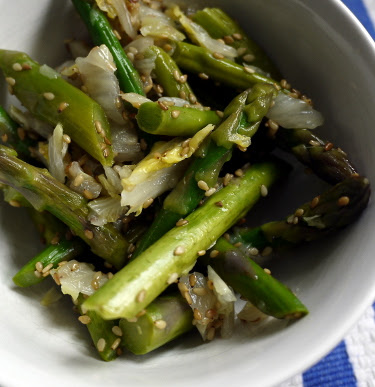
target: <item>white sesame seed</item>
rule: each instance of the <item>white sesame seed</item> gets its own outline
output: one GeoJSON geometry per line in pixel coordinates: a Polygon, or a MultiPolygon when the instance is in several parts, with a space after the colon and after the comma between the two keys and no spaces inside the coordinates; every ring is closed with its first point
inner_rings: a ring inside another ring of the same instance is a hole
{"type": "Polygon", "coordinates": [[[205,181],[201,180],[199,180],[197,184],[199,188],[205,191],[208,191],[209,190],[209,186],[208,185],[205,181]]]}
{"type": "Polygon", "coordinates": [[[210,257],[212,258],[216,258],[219,254],[219,251],[217,250],[212,250],[210,253],[210,257]]]}
{"type": "Polygon", "coordinates": [[[188,289],[186,285],[182,282],[179,282],[178,285],[178,287],[180,291],[182,294],[187,291],[188,291],[188,289]]]}
{"type": "Polygon", "coordinates": [[[268,268],[264,268],[264,272],[270,275],[271,273],[271,272],[268,268]]]}
{"type": "Polygon", "coordinates": [[[199,250],[197,254],[199,255],[197,256],[202,256],[206,254],[206,250],[201,250],[200,251],[199,250]]]}
{"type": "Polygon", "coordinates": [[[224,176],[223,183],[224,184],[222,185],[227,186],[230,181],[231,179],[232,181],[233,175],[228,173],[224,176]]]}
{"type": "Polygon", "coordinates": [[[193,289],[193,293],[199,296],[203,296],[207,294],[207,292],[205,288],[201,287],[196,287],[193,289]]]}
{"type": "Polygon", "coordinates": [[[208,341],[212,341],[214,339],[216,331],[214,327],[212,327],[208,329],[207,338],[208,341]]]}
{"type": "Polygon", "coordinates": [[[267,256],[271,254],[273,250],[272,247],[268,246],[264,248],[261,254],[263,256],[267,256]]]}
{"type": "Polygon", "coordinates": [[[205,196],[210,197],[208,196],[212,196],[216,191],[216,188],[211,188],[205,192],[205,196]]]}
{"type": "Polygon", "coordinates": [[[266,197],[268,194],[268,190],[266,186],[265,185],[261,185],[260,190],[261,195],[262,197],[266,197]]]}
{"type": "Polygon", "coordinates": [[[173,76],[177,82],[178,81],[180,80],[180,75],[178,70],[174,70],[173,72],[173,76]]]}
{"type": "Polygon", "coordinates": [[[196,320],[200,320],[202,319],[202,315],[198,309],[196,308],[194,308],[194,319],[196,320]]]}
{"type": "Polygon", "coordinates": [[[251,54],[248,54],[244,56],[243,59],[244,60],[247,62],[252,62],[255,58],[255,56],[251,54]]]}
{"type": "Polygon", "coordinates": [[[185,291],[183,295],[186,300],[190,306],[192,303],[192,299],[188,291],[185,291]]]}
{"type": "Polygon", "coordinates": [[[104,338],[100,338],[97,343],[97,349],[99,352],[103,352],[105,348],[106,344],[106,342],[104,338]]]}
{"type": "Polygon", "coordinates": [[[84,175],[82,174],[78,174],[80,175],[77,175],[73,181],[73,186],[77,187],[82,184],[84,180],[84,175]]]}
{"type": "Polygon", "coordinates": [[[112,351],[113,350],[116,350],[119,346],[121,342],[121,340],[122,339],[119,338],[115,339],[115,340],[111,346],[112,351]]]}
{"type": "Polygon", "coordinates": [[[304,214],[304,210],[300,208],[301,209],[297,209],[295,212],[295,216],[300,217],[304,214]]]}
{"type": "Polygon", "coordinates": [[[175,273],[170,274],[170,275],[167,280],[167,284],[171,284],[176,282],[178,279],[178,273],[175,272],[175,273]]]}
{"type": "Polygon", "coordinates": [[[178,118],[179,114],[180,116],[181,111],[177,110],[172,110],[171,113],[172,118],[176,118],[174,119],[178,118]]]}
{"type": "Polygon", "coordinates": [[[21,64],[16,62],[16,63],[13,64],[12,67],[14,71],[22,71],[22,66],[21,64]]]}
{"type": "Polygon", "coordinates": [[[91,240],[92,238],[93,240],[94,235],[92,231],[87,229],[84,231],[84,234],[86,238],[91,240]]]}
{"type": "Polygon", "coordinates": [[[161,319],[159,320],[154,321],[154,323],[155,327],[161,330],[165,329],[167,325],[166,321],[165,321],[161,319]]]}
{"type": "Polygon", "coordinates": [[[51,263],[49,264],[42,269],[42,273],[46,273],[47,272],[51,269],[53,268],[53,264],[51,263]]]}
{"type": "Polygon", "coordinates": [[[309,143],[311,146],[318,146],[321,144],[319,142],[314,140],[310,140],[309,143]]]}
{"type": "Polygon", "coordinates": [[[208,78],[210,77],[206,74],[204,73],[200,73],[198,74],[199,78],[200,78],[204,80],[210,79],[208,78]]]}
{"type": "Polygon", "coordinates": [[[47,100],[51,101],[52,100],[56,97],[55,96],[53,93],[49,92],[45,92],[44,94],[43,92],[43,97],[47,100]]]}
{"type": "Polygon", "coordinates": [[[215,59],[219,59],[220,60],[225,58],[224,55],[220,54],[222,53],[215,52],[212,54],[215,59]]]}
{"type": "Polygon", "coordinates": [[[235,33],[231,36],[236,40],[240,40],[244,37],[239,33],[235,33]]]}
{"type": "Polygon", "coordinates": [[[253,68],[246,66],[244,66],[244,71],[250,74],[252,74],[256,72],[253,68]]]}
{"type": "Polygon", "coordinates": [[[234,174],[238,177],[242,177],[244,174],[242,169],[237,169],[234,174]]]}
{"type": "Polygon", "coordinates": [[[10,77],[6,77],[5,79],[7,83],[11,86],[14,86],[16,84],[16,80],[14,78],[10,77]]]}
{"type": "Polygon", "coordinates": [[[153,198],[150,198],[146,200],[143,204],[143,208],[145,209],[149,207],[150,207],[154,200],[153,198]]]}
{"type": "Polygon", "coordinates": [[[189,221],[185,219],[181,219],[176,222],[176,226],[179,227],[183,226],[189,223],[189,221]]]}
{"type": "Polygon", "coordinates": [[[63,141],[68,144],[72,143],[71,142],[71,139],[69,135],[65,134],[63,136],[63,141]]]}
{"type": "Polygon", "coordinates": [[[247,48],[245,47],[239,47],[237,50],[237,52],[238,56],[242,56],[243,55],[247,52],[247,48]]]}
{"type": "Polygon", "coordinates": [[[69,105],[67,102],[62,102],[59,104],[58,111],[60,113],[66,109],[69,105]]]}
{"type": "Polygon", "coordinates": [[[178,256],[183,255],[186,251],[185,247],[180,245],[176,247],[173,253],[173,255],[178,256]]]}
{"type": "Polygon", "coordinates": [[[91,318],[90,317],[86,315],[81,315],[83,316],[79,316],[78,319],[82,324],[86,325],[90,323],[91,322],[91,318]]]}
{"type": "Polygon", "coordinates": [[[141,302],[140,303],[144,301],[146,296],[146,290],[142,289],[144,290],[141,290],[138,294],[136,300],[137,298],[137,302],[141,302]]]}
{"type": "Polygon", "coordinates": [[[35,269],[34,274],[37,278],[42,278],[42,276],[41,272],[40,272],[36,270],[35,269]]]}
{"type": "Polygon", "coordinates": [[[43,268],[43,265],[40,261],[36,263],[35,266],[35,267],[38,272],[42,272],[43,268]]]}
{"type": "Polygon", "coordinates": [[[249,249],[249,253],[254,256],[258,255],[259,254],[259,250],[257,248],[253,247],[249,249]]]}

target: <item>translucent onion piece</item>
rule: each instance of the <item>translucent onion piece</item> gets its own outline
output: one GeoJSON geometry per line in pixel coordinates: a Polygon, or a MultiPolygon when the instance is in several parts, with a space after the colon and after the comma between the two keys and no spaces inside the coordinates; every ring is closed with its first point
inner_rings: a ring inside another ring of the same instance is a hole
{"type": "Polygon", "coordinates": [[[265,314],[258,309],[252,304],[250,302],[246,302],[246,303],[243,308],[237,315],[240,320],[255,324],[259,323],[268,318],[269,316],[265,314]]]}
{"type": "Polygon", "coordinates": [[[70,188],[76,192],[83,194],[86,198],[91,199],[97,198],[100,194],[102,187],[93,177],[85,173],[81,168],[78,162],[74,161],[71,164],[68,170],[68,177],[70,180],[68,184],[70,188]]]}
{"type": "Polygon", "coordinates": [[[276,98],[274,106],[270,108],[267,114],[267,117],[278,123],[282,127],[290,129],[313,129],[323,124],[324,120],[322,115],[319,111],[314,110],[312,106],[303,100],[294,98],[287,95],[282,92],[280,92],[276,98]]]}
{"type": "Polygon", "coordinates": [[[98,226],[102,226],[109,222],[116,222],[127,211],[126,207],[121,207],[121,199],[119,194],[117,197],[113,197],[101,198],[94,200],[90,201],[88,205],[90,209],[90,212],[88,216],[89,219],[92,224],[98,226]]]}
{"type": "Polygon", "coordinates": [[[107,275],[100,272],[95,272],[92,265],[76,261],[77,260],[72,260],[56,269],[51,270],[51,275],[57,275],[61,286],[61,290],[63,294],[68,294],[75,300],[77,299],[80,293],[90,296],[99,288],[105,284],[108,279],[107,275]]]}
{"type": "Polygon", "coordinates": [[[115,160],[116,162],[135,161],[139,161],[143,156],[135,129],[125,124],[121,126],[117,125],[111,125],[112,137],[112,148],[116,155],[115,160]]]}
{"type": "Polygon", "coordinates": [[[117,78],[115,75],[116,67],[111,54],[107,47],[104,44],[99,47],[94,47],[86,58],[77,58],[76,63],[80,73],[84,85],[89,95],[102,106],[107,116],[115,122],[120,124],[124,122],[122,114],[123,110],[123,106],[119,99],[120,90],[117,78]]]}
{"type": "Polygon", "coordinates": [[[122,99],[130,103],[133,107],[138,109],[142,104],[148,102],[152,102],[151,100],[139,94],[135,93],[124,93],[120,95],[122,99]]]}
{"type": "Polygon", "coordinates": [[[64,163],[64,158],[67,152],[68,144],[64,141],[63,136],[63,126],[59,123],[54,130],[53,134],[50,138],[48,144],[48,169],[52,176],[56,178],[59,182],[64,183],[66,175],[65,171],[66,163],[64,163]]]}
{"type": "Polygon", "coordinates": [[[87,43],[81,40],[71,39],[66,42],[66,44],[71,55],[74,60],[78,57],[85,57],[89,54],[90,50],[90,48],[87,43]]]}

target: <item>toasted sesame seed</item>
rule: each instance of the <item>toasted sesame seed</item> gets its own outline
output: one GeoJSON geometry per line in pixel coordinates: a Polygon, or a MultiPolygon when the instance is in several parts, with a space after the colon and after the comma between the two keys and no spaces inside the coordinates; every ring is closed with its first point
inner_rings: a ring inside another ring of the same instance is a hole
{"type": "Polygon", "coordinates": [[[5,79],[7,83],[11,86],[14,86],[16,84],[16,80],[14,78],[10,77],[6,77],[5,79]]]}
{"type": "Polygon", "coordinates": [[[205,192],[205,196],[207,197],[211,196],[216,192],[216,188],[212,187],[214,188],[211,188],[205,192]]]}
{"type": "Polygon", "coordinates": [[[216,52],[215,51],[212,55],[215,59],[219,59],[220,60],[225,58],[223,54],[216,52]]]}
{"type": "Polygon", "coordinates": [[[182,282],[179,282],[178,285],[178,287],[180,291],[182,294],[187,291],[188,291],[188,289],[186,285],[182,282]]]}
{"type": "Polygon", "coordinates": [[[68,144],[72,143],[71,142],[71,139],[69,135],[65,134],[63,134],[63,141],[68,144]]]}
{"type": "Polygon", "coordinates": [[[184,297],[190,306],[192,303],[192,299],[188,291],[185,291],[183,295],[183,296],[184,297]]]}
{"type": "Polygon", "coordinates": [[[179,93],[180,98],[186,100],[186,92],[183,90],[182,89],[179,93]]]}
{"type": "Polygon", "coordinates": [[[168,52],[169,51],[173,49],[172,45],[171,45],[168,43],[163,45],[163,49],[168,52]]]}
{"type": "Polygon", "coordinates": [[[298,224],[299,220],[299,219],[296,215],[293,219],[293,224],[296,224],[294,225],[298,224]]]}
{"type": "Polygon", "coordinates": [[[242,246],[242,242],[238,242],[234,244],[234,247],[238,247],[237,248],[242,246]]]}
{"type": "Polygon", "coordinates": [[[209,190],[209,186],[208,185],[205,181],[201,180],[199,180],[197,184],[199,188],[205,191],[209,190]]]}
{"type": "Polygon", "coordinates": [[[150,198],[146,200],[143,204],[143,208],[145,209],[149,207],[150,207],[154,200],[153,198],[150,198]]]}
{"type": "Polygon", "coordinates": [[[264,272],[270,275],[271,273],[271,272],[268,268],[264,268],[264,272]]]}
{"type": "Polygon", "coordinates": [[[252,74],[256,72],[253,68],[246,66],[244,66],[244,71],[250,74],[252,74]]]}
{"type": "Polygon", "coordinates": [[[333,146],[334,147],[333,143],[329,142],[325,145],[324,149],[325,151],[329,151],[332,150],[333,146]]]}
{"type": "Polygon", "coordinates": [[[59,268],[60,267],[63,266],[69,262],[67,261],[62,261],[58,263],[59,268]]]}
{"type": "Polygon", "coordinates": [[[193,273],[189,275],[189,283],[191,287],[194,287],[197,281],[196,275],[193,273]]]}
{"type": "Polygon", "coordinates": [[[171,284],[176,282],[178,279],[178,273],[177,272],[170,274],[170,275],[167,280],[167,284],[171,284]]]}
{"type": "Polygon", "coordinates": [[[115,339],[111,346],[111,348],[112,350],[116,350],[119,346],[121,342],[121,340],[122,339],[119,338],[115,339]]]}
{"type": "Polygon", "coordinates": [[[197,101],[197,99],[194,94],[190,93],[189,95],[189,99],[190,103],[195,104],[197,101]]]}
{"type": "Polygon", "coordinates": [[[284,79],[283,78],[280,82],[280,86],[284,89],[288,89],[288,91],[291,87],[291,85],[284,79]]]}
{"type": "Polygon", "coordinates": [[[347,206],[350,202],[350,200],[348,196],[343,196],[339,198],[337,204],[341,207],[347,206]]]}
{"type": "Polygon", "coordinates": [[[234,176],[241,177],[244,175],[244,174],[242,169],[237,169],[234,174],[236,175],[234,176]]]}
{"type": "Polygon", "coordinates": [[[313,198],[310,204],[310,208],[313,209],[318,205],[320,200],[320,196],[316,196],[318,197],[313,198]]]}
{"type": "Polygon", "coordinates": [[[114,274],[112,272],[108,272],[107,274],[107,278],[109,279],[113,278],[114,274]]]}
{"type": "Polygon", "coordinates": [[[261,254],[263,256],[267,256],[271,254],[273,250],[272,247],[268,246],[264,248],[261,254]]]}
{"type": "Polygon", "coordinates": [[[245,47],[239,47],[237,50],[237,52],[238,56],[242,56],[243,55],[247,52],[247,48],[245,47]]]}
{"type": "Polygon", "coordinates": [[[53,279],[57,285],[61,285],[60,278],[58,274],[56,273],[54,273],[52,277],[53,277],[53,279]]]}
{"type": "Polygon", "coordinates": [[[141,302],[140,303],[144,301],[146,296],[146,290],[142,289],[144,290],[141,290],[138,294],[136,298],[137,302],[141,302]]]}
{"type": "Polygon", "coordinates": [[[218,110],[216,110],[215,113],[216,113],[218,117],[222,118],[224,115],[224,113],[222,111],[218,110]]]}
{"type": "Polygon", "coordinates": [[[86,315],[81,315],[83,316],[79,316],[78,319],[82,324],[86,325],[90,323],[91,322],[91,318],[90,317],[86,315]]]}
{"type": "Polygon", "coordinates": [[[202,319],[202,315],[200,311],[196,308],[194,308],[194,319],[196,320],[200,320],[202,319]]]}
{"type": "Polygon", "coordinates": [[[107,158],[109,156],[109,152],[108,148],[103,149],[103,153],[102,151],[104,157],[107,158]]]}
{"type": "Polygon", "coordinates": [[[179,227],[183,226],[189,223],[189,221],[185,219],[181,219],[176,222],[176,226],[179,227]]]}
{"type": "Polygon", "coordinates": [[[120,40],[122,39],[121,35],[119,33],[116,29],[113,29],[113,32],[117,39],[120,40]]]}
{"type": "Polygon", "coordinates": [[[229,185],[227,184],[232,180],[233,176],[232,174],[228,173],[224,176],[223,183],[223,185],[225,186],[229,185]]]}
{"type": "Polygon", "coordinates": [[[177,82],[178,81],[180,80],[180,74],[178,70],[174,70],[173,72],[173,76],[177,82]]]}
{"type": "Polygon", "coordinates": [[[21,203],[16,200],[12,199],[10,201],[9,199],[9,204],[13,207],[17,208],[21,207],[21,203]]]}
{"type": "Polygon", "coordinates": [[[294,219],[294,216],[292,215],[287,218],[287,222],[288,224],[292,224],[294,219]]]}
{"type": "Polygon", "coordinates": [[[279,129],[279,125],[273,120],[269,119],[267,122],[267,126],[274,132],[277,133],[275,132],[279,129]]]}
{"type": "Polygon", "coordinates": [[[45,273],[49,271],[53,268],[53,264],[51,263],[49,264],[42,269],[42,273],[45,273]]]}
{"type": "Polygon", "coordinates": [[[229,35],[227,35],[223,37],[224,42],[227,44],[232,44],[234,41],[233,37],[229,35]]]}
{"type": "Polygon", "coordinates": [[[178,118],[181,112],[182,111],[176,110],[172,110],[171,113],[172,118],[176,118],[174,119],[178,118]]]}
{"type": "Polygon", "coordinates": [[[104,138],[104,142],[108,145],[112,145],[111,141],[105,136],[104,138]]]}
{"type": "Polygon", "coordinates": [[[214,289],[213,281],[212,280],[208,280],[207,283],[208,288],[212,290],[214,289]]]}
{"type": "Polygon", "coordinates": [[[37,278],[42,278],[42,276],[41,272],[40,272],[36,270],[35,269],[34,274],[37,278]]]}
{"type": "Polygon", "coordinates": [[[203,287],[196,287],[192,290],[193,292],[193,293],[199,296],[203,296],[207,294],[207,292],[205,288],[203,287]]]}
{"type": "Polygon", "coordinates": [[[1,139],[3,143],[6,143],[8,140],[8,135],[5,133],[1,135],[1,139]]]}
{"type": "Polygon", "coordinates": [[[105,348],[106,344],[106,342],[104,338],[100,338],[97,343],[97,349],[99,352],[103,352],[105,348]]]}
{"type": "Polygon", "coordinates": [[[255,56],[251,54],[247,54],[243,56],[243,60],[245,60],[247,62],[252,62],[255,58],[255,56]]]}
{"type": "Polygon", "coordinates": [[[198,74],[199,78],[200,78],[204,80],[210,79],[209,78],[209,76],[205,73],[200,73],[198,74]]]}
{"type": "Polygon", "coordinates": [[[166,328],[167,324],[165,320],[160,319],[155,321],[154,322],[154,326],[158,329],[162,330],[166,328]]]}
{"type": "Polygon", "coordinates": [[[59,233],[55,233],[57,234],[52,237],[54,238],[51,238],[50,243],[52,245],[57,245],[60,241],[60,237],[59,233]]]}
{"type": "Polygon", "coordinates": [[[22,70],[27,70],[25,71],[30,70],[31,70],[32,67],[27,63],[23,63],[22,66],[22,70]]]}
{"type": "Polygon", "coordinates": [[[230,241],[230,234],[228,233],[224,233],[223,236],[225,240],[230,241]]]}
{"type": "Polygon", "coordinates": [[[300,217],[304,214],[304,210],[301,208],[297,209],[295,212],[295,216],[300,217]]]}
{"type": "Polygon", "coordinates": [[[173,255],[178,256],[183,255],[186,251],[185,247],[181,245],[176,247],[173,253],[173,255]]]}
{"type": "Polygon", "coordinates": [[[208,319],[212,319],[216,316],[217,312],[215,309],[208,309],[205,314],[205,317],[210,318],[208,319]]]}
{"type": "Polygon", "coordinates": [[[215,202],[215,205],[220,208],[224,207],[223,206],[223,202],[221,201],[217,201],[219,202],[215,202]]]}
{"type": "Polygon", "coordinates": [[[206,254],[206,250],[201,250],[197,252],[198,256],[202,256],[206,254]]]}
{"type": "Polygon", "coordinates": [[[258,255],[259,254],[259,250],[257,248],[253,247],[249,249],[249,253],[254,256],[258,255]]]}
{"type": "Polygon", "coordinates": [[[43,265],[40,261],[36,263],[35,266],[35,267],[38,272],[42,272],[43,268],[43,265]]]}
{"type": "Polygon", "coordinates": [[[18,127],[17,130],[18,137],[23,141],[26,137],[26,133],[24,129],[20,127],[18,127]]]}
{"type": "Polygon", "coordinates": [[[55,96],[53,93],[49,92],[45,92],[44,94],[43,92],[43,97],[47,100],[51,101],[52,100],[56,97],[55,96]]]}
{"type": "Polygon", "coordinates": [[[46,277],[50,275],[51,274],[50,271],[46,271],[45,273],[41,273],[42,275],[42,277],[46,277]]]}
{"type": "Polygon", "coordinates": [[[236,40],[240,40],[244,37],[239,33],[235,33],[231,36],[236,40]]]}
{"type": "Polygon", "coordinates": [[[268,190],[266,186],[265,185],[261,185],[260,190],[261,195],[262,197],[266,197],[268,194],[268,190]]]}
{"type": "Polygon", "coordinates": [[[16,62],[16,63],[13,64],[12,67],[14,71],[22,71],[22,66],[21,64],[16,62]]]}
{"type": "Polygon", "coordinates": [[[166,111],[168,110],[168,106],[161,101],[159,99],[157,102],[159,106],[162,110],[166,111]]]}
{"type": "Polygon", "coordinates": [[[212,250],[210,253],[210,258],[214,258],[218,256],[219,255],[219,251],[217,250],[212,250]]]}
{"type": "Polygon", "coordinates": [[[92,239],[94,238],[94,235],[92,231],[88,229],[85,229],[84,232],[84,234],[86,238],[91,240],[92,239]]]}
{"type": "Polygon", "coordinates": [[[87,199],[92,200],[94,198],[94,194],[90,191],[86,189],[84,189],[83,192],[83,196],[87,199]]]}
{"type": "Polygon", "coordinates": [[[187,74],[183,74],[185,75],[181,75],[179,79],[179,83],[185,83],[187,82],[187,78],[188,78],[187,74]]]}
{"type": "Polygon", "coordinates": [[[97,120],[94,123],[97,133],[102,134],[100,133],[104,132],[104,130],[101,122],[97,120]]]}

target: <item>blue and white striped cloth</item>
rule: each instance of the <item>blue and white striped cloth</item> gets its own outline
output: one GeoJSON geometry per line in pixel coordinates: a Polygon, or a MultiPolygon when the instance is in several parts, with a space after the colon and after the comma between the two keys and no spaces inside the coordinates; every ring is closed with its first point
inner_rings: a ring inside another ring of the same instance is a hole
{"type": "MultiPolygon", "coordinates": [[[[350,331],[342,342],[323,359],[311,368],[303,373],[298,375],[283,383],[278,387],[375,387],[375,304],[367,309],[365,313],[354,328],[350,331]]],[[[361,22],[375,40],[375,0],[342,0],[361,22]]]]}

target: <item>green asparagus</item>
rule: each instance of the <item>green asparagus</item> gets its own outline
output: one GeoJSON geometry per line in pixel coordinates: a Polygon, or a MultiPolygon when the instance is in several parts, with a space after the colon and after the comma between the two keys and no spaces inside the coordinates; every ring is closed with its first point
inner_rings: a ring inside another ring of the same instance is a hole
{"type": "Polygon", "coordinates": [[[137,355],[145,354],[169,342],[192,329],[193,312],[184,299],[178,294],[170,294],[156,298],[135,321],[125,319],[121,319],[119,325],[122,331],[122,346],[137,355]]]}
{"type": "Polygon", "coordinates": [[[0,182],[11,186],[16,189],[38,210],[47,210],[58,218],[68,226],[72,231],[86,242],[91,248],[94,253],[112,263],[115,267],[120,268],[124,265],[125,255],[128,244],[121,234],[112,226],[107,225],[100,227],[92,225],[87,219],[88,212],[87,201],[79,194],[72,191],[52,177],[47,170],[41,169],[30,165],[18,159],[15,151],[0,145],[0,182]]]}
{"type": "Polygon", "coordinates": [[[109,124],[102,107],[80,90],[67,82],[54,70],[45,65],[41,66],[23,53],[15,51],[0,50],[0,67],[11,86],[12,91],[26,108],[37,117],[53,125],[62,123],[64,132],[86,151],[104,165],[110,167],[113,163],[113,154],[109,124]]]}

